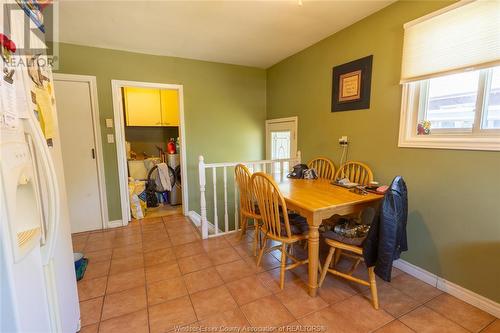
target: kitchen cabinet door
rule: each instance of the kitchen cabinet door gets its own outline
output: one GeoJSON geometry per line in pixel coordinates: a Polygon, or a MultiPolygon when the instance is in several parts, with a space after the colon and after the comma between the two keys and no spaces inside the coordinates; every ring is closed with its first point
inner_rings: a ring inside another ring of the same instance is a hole
{"type": "Polygon", "coordinates": [[[163,126],[179,126],[179,101],[178,90],[161,90],[161,122],[163,126]]]}
{"type": "Polygon", "coordinates": [[[162,126],[161,109],[161,97],[159,89],[144,88],[124,87],[124,99],[126,118],[126,126],[162,126]]]}

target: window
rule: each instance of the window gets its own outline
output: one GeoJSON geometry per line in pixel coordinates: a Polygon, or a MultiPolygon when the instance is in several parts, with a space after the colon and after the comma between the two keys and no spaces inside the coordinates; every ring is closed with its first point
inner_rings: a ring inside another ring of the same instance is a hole
{"type": "Polygon", "coordinates": [[[480,1],[466,2],[462,1],[445,9],[406,24],[403,52],[403,61],[401,81],[403,88],[399,146],[406,147],[494,150],[500,150],[500,26],[497,22],[500,18],[500,1],[480,1]]]}

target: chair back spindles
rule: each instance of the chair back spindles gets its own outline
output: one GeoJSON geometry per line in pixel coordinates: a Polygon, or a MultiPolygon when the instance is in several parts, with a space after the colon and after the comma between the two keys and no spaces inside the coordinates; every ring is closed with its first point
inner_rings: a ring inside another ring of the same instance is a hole
{"type": "Polygon", "coordinates": [[[342,165],[337,171],[335,175],[335,179],[348,178],[352,182],[357,183],[361,185],[368,185],[373,179],[373,174],[370,168],[365,164],[361,162],[353,161],[349,161],[342,165]]]}
{"type": "Polygon", "coordinates": [[[319,178],[324,179],[332,180],[334,178],[335,172],[335,166],[333,162],[329,159],[325,157],[319,157],[312,160],[308,163],[308,167],[310,168],[314,168],[316,171],[319,178]]]}
{"type": "Polygon", "coordinates": [[[285,200],[274,180],[268,175],[261,172],[252,174],[252,183],[254,191],[259,207],[260,214],[263,221],[263,228],[269,237],[276,238],[290,238],[291,232],[285,200]],[[282,218],[283,223],[280,222],[282,218]]]}
{"type": "Polygon", "coordinates": [[[252,192],[251,179],[251,173],[247,167],[242,164],[238,164],[235,168],[235,176],[236,182],[238,186],[240,194],[240,207],[241,211],[246,213],[255,214],[254,204],[254,200],[252,192]]]}

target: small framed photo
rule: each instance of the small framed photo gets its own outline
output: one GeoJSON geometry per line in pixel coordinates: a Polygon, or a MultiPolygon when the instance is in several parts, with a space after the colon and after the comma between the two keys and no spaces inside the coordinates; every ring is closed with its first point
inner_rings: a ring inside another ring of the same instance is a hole
{"type": "Polygon", "coordinates": [[[334,112],[363,109],[368,109],[370,105],[371,79],[373,57],[371,54],[370,56],[337,66],[333,67],[332,94],[332,107],[331,111],[334,112]]]}

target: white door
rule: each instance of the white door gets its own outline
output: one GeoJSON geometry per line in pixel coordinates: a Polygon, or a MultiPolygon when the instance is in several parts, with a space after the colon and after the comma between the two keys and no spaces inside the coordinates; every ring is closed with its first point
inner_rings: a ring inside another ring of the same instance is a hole
{"type": "Polygon", "coordinates": [[[91,88],[89,82],[54,79],[55,86],[56,104],[60,131],[64,173],[66,185],[71,229],[72,233],[101,229],[103,228],[102,213],[97,164],[96,144],[93,119],[93,106],[91,98],[91,88]]]}
{"type": "Polygon", "coordinates": [[[267,120],[266,123],[266,159],[283,159],[295,157],[297,153],[297,117],[289,117],[291,118],[286,118],[267,120]]]}

